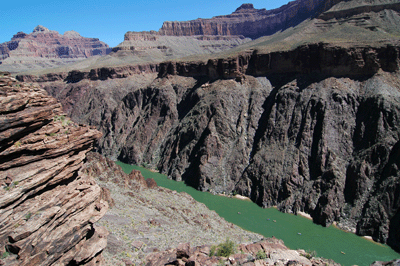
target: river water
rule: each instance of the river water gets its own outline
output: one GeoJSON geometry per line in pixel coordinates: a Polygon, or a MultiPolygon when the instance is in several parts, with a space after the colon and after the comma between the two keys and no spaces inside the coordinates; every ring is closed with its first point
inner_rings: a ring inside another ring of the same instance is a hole
{"type": "Polygon", "coordinates": [[[345,232],[332,226],[327,228],[313,223],[311,220],[300,216],[282,213],[274,208],[263,209],[254,203],[249,201],[215,195],[205,192],[198,191],[191,187],[186,186],[183,182],[179,182],[168,179],[165,175],[155,173],[140,167],[117,162],[126,173],[130,173],[132,169],[140,170],[145,178],[154,178],[158,185],[179,192],[185,192],[191,195],[196,201],[204,203],[209,209],[214,210],[222,217],[226,220],[239,226],[244,229],[258,233],[267,237],[275,237],[284,241],[285,245],[292,249],[303,249],[307,251],[315,251],[318,257],[322,257],[331,259],[345,266],[356,265],[362,266],[369,265],[375,261],[387,261],[400,258],[400,254],[396,252],[389,247],[358,236],[352,233],[345,232]]]}

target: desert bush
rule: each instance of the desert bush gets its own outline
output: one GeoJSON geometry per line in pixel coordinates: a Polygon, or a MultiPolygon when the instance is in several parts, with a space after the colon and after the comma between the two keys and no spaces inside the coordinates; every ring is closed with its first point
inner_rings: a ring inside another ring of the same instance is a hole
{"type": "Polygon", "coordinates": [[[212,245],[210,249],[209,256],[210,257],[214,256],[215,254],[215,253],[217,246],[216,245],[212,245]]]}
{"type": "Polygon", "coordinates": [[[259,259],[266,259],[267,257],[267,255],[264,250],[263,251],[262,249],[258,251],[256,255],[256,258],[259,259]]]}
{"type": "Polygon", "coordinates": [[[236,248],[235,245],[235,243],[228,238],[225,242],[218,245],[218,248],[216,254],[218,256],[227,257],[234,253],[236,248]]]}

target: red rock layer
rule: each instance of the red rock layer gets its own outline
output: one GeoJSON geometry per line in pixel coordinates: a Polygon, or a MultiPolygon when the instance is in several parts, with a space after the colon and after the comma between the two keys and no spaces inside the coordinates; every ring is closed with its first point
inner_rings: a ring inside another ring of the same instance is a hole
{"type": "Polygon", "coordinates": [[[252,4],[244,4],[237,9],[232,14],[224,16],[217,16],[210,19],[199,19],[181,22],[173,21],[165,21],[159,33],[163,35],[183,36],[200,35],[242,35],[253,39],[272,34],[276,32],[296,25],[305,19],[328,9],[338,2],[338,0],[327,1],[325,0],[299,0],[293,1],[279,8],[270,10],[262,9],[255,9],[252,4]]]}
{"type": "Polygon", "coordinates": [[[42,26],[37,26],[30,35],[19,31],[10,41],[2,44],[0,44],[0,60],[3,60],[8,57],[33,57],[56,58],[85,58],[96,55],[104,55],[110,53],[111,49],[108,45],[96,38],[87,38],[80,36],[77,32],[71,31],[66,32],[62,35],[55,31],[52,31],[42,26]]]}
{"type": "Polygon", "coordinates": [[[101,189],[92,178],[80,172],[87,153],[101,133],[87,126],[78,126],[62,114],[61,104],[40,88],[19,83],[7,75],[0,73],[0,240],[1,264],[12,265],[99,265],[103,260],[101,254],[107,243],[106,237],[108,233],[103,227],[95,227],[94,223],[104,215],[108,208],[106,202],[101,199],[101,189]]]}

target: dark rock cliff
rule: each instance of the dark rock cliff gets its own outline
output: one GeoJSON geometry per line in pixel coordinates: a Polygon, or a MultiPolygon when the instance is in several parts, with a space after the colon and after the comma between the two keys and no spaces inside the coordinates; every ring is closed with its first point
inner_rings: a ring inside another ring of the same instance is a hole
{"type": "Polygon", "coordinates": [[[79,126],[63,115],[61,104],[39,87],[18,82],[6,74],[0,73],[0,239],[1,265],[99,265],[103,262],[102,251],[106,245],[108,232],[102,227],[93,225],[107,212],[108,204],[101,199],[102,191],[93,178],[80,172],[87,152],[91,150],[97,138],[101,137],[100,132],[87,126],[79,126]]]}

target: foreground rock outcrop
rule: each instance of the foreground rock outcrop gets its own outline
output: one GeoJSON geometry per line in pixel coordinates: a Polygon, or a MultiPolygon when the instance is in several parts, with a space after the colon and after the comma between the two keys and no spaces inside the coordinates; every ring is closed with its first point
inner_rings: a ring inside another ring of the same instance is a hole
{"type": "MultiPolygon", "coordinates": [[[[236,265],[257,266],[278,265],[316,266],[322,265],[329,266],[335,266],[340,265],[331,260],[327,260],[322,258],[314,258],[312,254],[308,253],[303,250],[291,250],[286,247],[282,241],[273,237],[258,242],[247,244],[241,244],[237,245],[232,241],[232,253],[227,256],[218,256],[212,253],[213,246],[209,245],[204,245],[195,247],[191,247],[190,243],[179,244],[177,248],[150,254],[147,258],[147,266],[168,265],[180,265],[184,266],[197,265],[207,266],[220,265],[236,265]]],[[[223,245],[228,247],[229,239],[223,245]]]]}
{"type": "Polygon", "coordinates": [[[0,171],[0,251],[2,255],[1,263],[7,265],[99,265],[103,262],[102,251],[106,247],[108,231],[94,224],[107,212],[108,204],[101,199],[102,191],[92,178],[80,172],[87,152],[91,150],[96,140],[101,136],[100,132],[87,126],[77,125],[64,116],[60,103],[38,87],[17,82],[6,73],[0,73],[0,171]]]}

